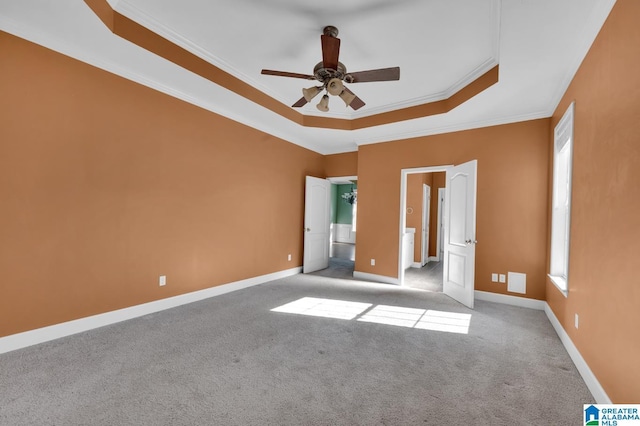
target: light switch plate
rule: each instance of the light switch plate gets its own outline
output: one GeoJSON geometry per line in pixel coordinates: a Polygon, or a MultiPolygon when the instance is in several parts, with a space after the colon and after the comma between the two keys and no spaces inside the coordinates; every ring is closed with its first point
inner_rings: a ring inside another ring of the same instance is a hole
{"type": "Polygon", "coordinates": [[[159,286],[165,286],[166,284],[166,277],[167,276],[163,275],[159,277],[159,286]]]}
{"type": "Polygon", "coordinates": [[[498,282],[498,274],[496,273],[492,273],[492,282],[498,282]]]}
{"type": "Polygon", "coordinates": [[[505,274],[500,274],[499,277],[499,281],[500,283],[504,283],[506,282],[506,278],[505,274]]]}

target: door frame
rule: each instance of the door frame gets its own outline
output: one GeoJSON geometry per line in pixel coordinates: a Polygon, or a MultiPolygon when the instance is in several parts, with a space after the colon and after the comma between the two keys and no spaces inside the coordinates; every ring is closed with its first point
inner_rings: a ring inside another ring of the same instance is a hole
{"type": "Polygon", "coordinates": [[[441,254],[443,250],[442,242],[442,238],[444,234],[442,231],[443,207],[446,188],[446,181],[444,188],[438,188],[438,206],[437,229],[436,254],[436,261],[441,261],[441,254]]]}
{"type": "Polygon", "coordinates": [[[422,219],[421,242],[421,249],[420,247],[421,255],[421,267],[426,265],[429,261],[429,255],[428,251],[429,247],[429,240],[431,236],[430,229],[431,217],[430,213],[431,205],[431,186],[423,183],[422,190],[422,194],[423,198],[422,203],[422,219]],[[427,240],[425,243],[425,228],[427,235],[427,240]]]}
{"type": "MultiPolygon", "coordinates": [[[[343,184],[347,184],[348,181],[352,185],[352,181],[357,181],[358,179],[357,175],[353,175],[351,176],[336,176],[326,177],[326,181],[327,180],[332,184],[338,185],[343,184]]],[[[333,244],[335,235],[334,234],[335,230],[333,228],[333,223],[330,223],[330,242],[329,240],[330,258],[333,253],[331,249],[333,244]]],[[[354,243],[355,247],[357,243],[357,236],[354,243]]],[[[331,209],[331,205],[329,205],[329,209],[331,209]]]]}
{"type": "Polygon", "coordinates": [[[398,246],[398,283],[400,286],[404,286],[405,272],[402,266],[403,252],[403,238],[404,230],[406,227],[406,206],[407,202],[406,198],[407,194],[407,178],[409,174],[416,174],[440,172],[444,172],[454,165],[441,165],[439,166],[435,166],[412,168],[401,169],[401,179],[400,202],[400,212],[398,246]]]}

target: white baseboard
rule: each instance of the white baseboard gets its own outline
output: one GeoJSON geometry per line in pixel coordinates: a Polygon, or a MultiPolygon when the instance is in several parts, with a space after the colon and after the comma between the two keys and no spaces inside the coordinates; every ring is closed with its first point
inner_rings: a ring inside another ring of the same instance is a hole
{"type": "Polygon", "coordinates": [[[482,291],[475,290],[474,295],[475,300],[480,300],[516,306],[539,310],[545,310],[546,303],[545,301],[515,296],[482,291]]]}
{"type": "Polygon", "coordinates": [[[66,322],[24,332],[0,338],[0,354],[75,334],[168,309],[209,298],[275,280],[298,274],[302,271],[301,266],[286,270],[225,284],[210,288],[159,300],[66,322]]]}
{"type": "Polygon", "coordinates": [[[610,399],[582,356],[577,349],[553,312],[547,302],[543,301],[514,296],[481,291],[475,291],[475,299],[539,310],[543,310],[553,327],[577,369],[594,398],[598,404],[612,404],[610,399]]]}
{"type": "Polygon", "coordinates": [[[367,273],[356,271],[354,271],[353,276],[355,278],[369,281],[373,281],[383,283],[390,284],[399,285],[399,282],[397,278],[367,273]]]}
{"type": "Polygon", "coordinates": [[[422,264],[419,262],[414,262],[409,266],[412,268],[422,268],[422,264]]]}
{"type": "Polygon", "coordinates": [[[441,261],[440,260],[438,256],[430,256],[428,259],[429,262],[433,261],[437,262],[441,261]]]}
{"type": "Polygon", "coordinates": [[[572,341],[551,309],[549,305],[545,302],[545,312],[547,316],[576,367],[594,398],[598,404],[610,404],[612,403],[605,391],[572,341]]]}

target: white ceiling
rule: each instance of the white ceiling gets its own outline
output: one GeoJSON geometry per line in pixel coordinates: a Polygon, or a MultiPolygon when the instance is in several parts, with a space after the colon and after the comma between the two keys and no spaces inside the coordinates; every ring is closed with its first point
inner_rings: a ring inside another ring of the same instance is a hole
{"type": "Polygon", "coordinates": [[[112,34],[82,0],[2,0],[0,4],[0,29],[133,80],[323,154],[353,151],[360,145],[550,116],[616,0],[326,0],[307,4],[296,0],[108,0],[115,10],[149,28],[289,106],[301,97],[301,89],[315,84],[306,80],[260,75],[262,68],[309,74],[321,59],[320,35],[324,26],[333,25],[339,28],[341,41],[340,60],[352,71],[400,66],[400,81],[351,84],[349,88],[367,103],[357,112],[347,108],[340,99],[331,97],[329,114],[316,111],[315,100],[298,110],[303,114],[347,118],[356,118],[446,98],[497,64],[500,68],[499,82],[448,113],[352,131],[325,129],[301,126],[112,34]]]}

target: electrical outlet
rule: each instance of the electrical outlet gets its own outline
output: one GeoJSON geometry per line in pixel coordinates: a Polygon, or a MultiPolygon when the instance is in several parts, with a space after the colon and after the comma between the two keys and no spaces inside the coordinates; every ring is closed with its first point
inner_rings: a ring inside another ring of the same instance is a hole
{"type": "Polygon", "coordinates": [[[496,273],[492,273],[492,279],[491,277],[492,282],[498,282],[498,274],[496,273]]]}
{"type": "Polygon", "coordinates": [[[292,259],[292,255],[290,254],[288,254],[288,261],[291,261],[292,259]]]}
{"type": "Polygon", "coordinates": [[[578,329],[579,327],[579,317],[577,313],[575,315],[575,328],[578,329]]]}
{"type": "Polygon", "coordinates": [[[159,277],[159,286],[165,286],[166,284],[166,277],[167,276],[163,275],[159,277]]]}
{"type": "Polygon", "coordinates": [[[506,281],[506,275],[504,274],[499,274],[499,282],[501,283],[505,283],[506,281]]]}
{"type": "Polygon", "coordinates": [[[371,259],[371,266],[375,266],[375,259],[371,259]]]}

